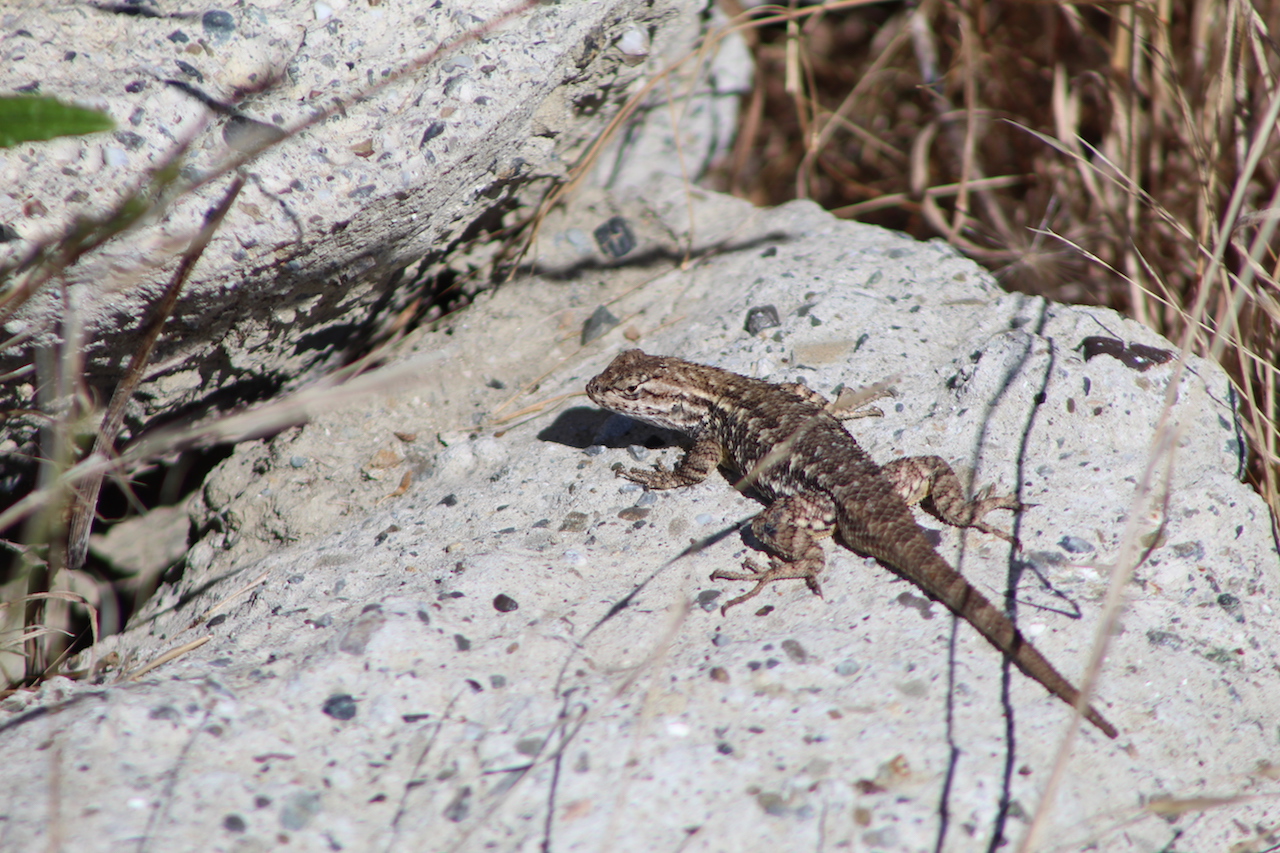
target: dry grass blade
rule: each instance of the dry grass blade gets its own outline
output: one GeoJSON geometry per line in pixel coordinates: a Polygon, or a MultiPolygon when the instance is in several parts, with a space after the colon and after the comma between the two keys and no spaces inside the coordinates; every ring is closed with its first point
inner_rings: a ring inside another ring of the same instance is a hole
{"type": "Polygon", "coordinates": [[[220,601],[205,612],[192,626],[206,622],[215,615],[228,607],[246,593],[265,583],[271,573],[269,570],[263,572],[257,577],[228,594],[220,601]]]}
{"type": "Polygon", "coordinates": [[[804,194],[831,209],[926,238],[940,234],[979,261],[998,267],[1005,286],[1065,301],[1115,306],[1176,341],[1195,329],[1191,352],[1216,359],[1230,372],[1240,392],[1256,450],[1249,474],[1277,513],[1276,423],[1280,415],[1273,367],[1280,361],[1279,232],[1263,228],[1280,175],[1280,141],[1275,133],[1280,62],[1271,28],[1280,17],[1280,0],[1175,3],[1165,0],[1119,5],[991,2],[975,5],[933,0],[899,16],[873,6],[827,10],[809,26],[787,28],[792,13],[759,18],[753,40],[761,81],[753,99],[750,144],[739,144],[726,184],[758,203],[779,203],[804,194]],[[984,165],[993,163],[1004,173],[1036,176],[1019,184],[985,183],[984,165]],[[1047,231],[1084,251],[1043,253],[1035,247],[1047,231]],[[1249,223],[1259,232],[1231,245],[1223,234],[1249,223]],[[885,151],[911,151],[904,163],[885,151]],[[788,56],[802,58],[799,79],[788,56]]]}
{"type": "MultiPolygon", "coordinates": [[[[16,604],[25,604],[31,601],[63,601],[81,605],[87,609],[89,626],[92,633],[92,644],[89,650],[89,660],[88,671],[93,671],[96,663],[96,647],[99,639],[98,630],[99,621],[98,611],[88,599],[77,593],[59,590],[47,592],[30,593],[14,601],[0,601],[0,611],[16,604]]],[[[17,648],[44,636],[54,635],[69,636],[66,631],[40,624],[27,625],[11,639],[5,639],[0,635],[0,648],[7,647],[17,648]]],[[[48,675],[55,671],[66,657],[66,651],[50,665],[44,675],[48,675]]]]}
{"type": "MultiPolygon", "coordinates": [[[[244,177],[236,176],[217,205],[207,212],[204,225],[191,242],[162,297],[154,308],[131,360],[113,394],[96,435],[91,456],[110,457],[114,454],[115,437],[122,425],[126,408],[140,382],[154,347],[165,324],[174,310],[180,293],[191,272],[244,186],[244,177]]],[[[97,475],[84,482],[74,490],[69,525],[67,559],[68,568],[75,569],[83,565],[87,554],[89,537],[103,476],[97,475]]]]}
{"type": "Polygon", "coordinates": [[[206,635],[167,651],[152,661],[133,671],[124,676],[121,680],[126,682],[137,680],[149,672],[169,662],[198,648],[211,640],[214,636],[206,635]]]}

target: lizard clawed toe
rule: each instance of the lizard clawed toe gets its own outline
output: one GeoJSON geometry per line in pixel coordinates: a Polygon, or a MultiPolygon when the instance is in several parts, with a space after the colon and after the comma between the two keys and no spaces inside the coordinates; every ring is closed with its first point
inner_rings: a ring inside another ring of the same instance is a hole
{"type": "Polygon", "coordinates": [[[745,602],[755,597],[769,584],[780,580],[803,579],[811,590],[821,598],[822,594],[817,572],[811,569],[798,568],[795,563],[789,563],[771,556],[769,568],[765,569],[750,559],[743,560],[742,566],[747,572],[734,572],[719,570],[712,573],[711,580],[755,581],[756,585],[746,593],[732,599],[720,608],[723,616],[729,608],[745,602]]]}

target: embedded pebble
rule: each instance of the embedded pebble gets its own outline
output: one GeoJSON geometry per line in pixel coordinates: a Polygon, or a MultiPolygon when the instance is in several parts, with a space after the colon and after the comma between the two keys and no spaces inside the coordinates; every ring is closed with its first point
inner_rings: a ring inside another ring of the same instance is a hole
{"type": "Polygon", "coordinates": [[[228,12],[223,10],[211,10],[204,13],[202,17],[202,25],[206,33],[214,42],[221,43],[227,41],[232,35],[236,28],[235,18],[228,12]]]}
{"type": "Polygon", "coordinates": [[[794,663],[805,663],[808,658],[808,653],[799,642],[793,639],[788,639],[781,642],[781,648],[794,663]]]}
{"type": "Polygon", "coordinates": [[[620,323],[619,319],[615,316],[604,306],[600,304],[584,324],[581,335],[581,344],[585,345],[602,336],[620,323]]]}
{"type": "Polygon", "coordinates": [[[836,665],[834,669],[837,674],[843,676],[851,676],[857,673],[861,667],[856,661],[850,658],[842,661],[836,665]]]}
{"type": "Polygon", "coordinates": [[[462,55],[451,57],[441,64],[440,68],[443,73],[450,73],[457,70],[467,70],[472,68],[475,64],[474,60],[470,56],[462,55]]]}
{"type": "Polygon", "coordinates": [[[1081,538],[1073,536],[1063,536],[1057,544],[1064,550],[1070,553],[1086,553],[1095,551],[1094,546],[1087,541],[1081,538]]]}
{"type": "Polygon", "coordinates": [[[458,823],[466,819],[470,812],[472,790],[470,786],[463,786],[442,812],[446,818],[452,822],[458,823]]]}
{"type": "Polygon", "coordinates": [[[281,826],[285,829],[294,831],[303,830],[310,822],[321,810],[320,794],[312,792],[298,792],[288,797],[282,807],[280,819],[281,826]]]}
{"type": "MultiPolygon", "coordinates": [[[[558,530],[561,532],[580,532],[586,529],[588,521],[588,516],[584,513],[577,511],[572,511],[567,513],[558,530]]],[[[568,553],[577,553],[575,552],[565,552],[568,553]]]]}
{"type": "Polygon", "coordinates": [[[639,27],[631,27],[617,40],[617,47],[624,57],[624,62],[629,65],[634,65],[638,64],[648,57],[650,49],[650,40],[647,32],[639,27]]]}
{"type": "Polygon", "coordinates": [[[768,329],[782,325],[776,306],[766,304],[752,308],[748,311],[744,327],[747,332],[754,335],[768,329]]]}
{"type": "Polygon", "coordinates": [[[327,698],[322,706],[322,712],[332,718],[345,721],[353,719],[357,712],[357,706],[354,698],[349,694],[335,694],[327,698]]]}
{"type": "Polygon", "coordinates": [[[563,232],[564,239],[580,254],[585,255],[593,254],[593,248],[589,237],[586,232],[581,229],[576,228],[572,228],[563,232]]]}
{"type": "Polygon", "coordinates": [[[634,249],[637,243],[634,233],[626,219],[620,216],[613,216],[592,232],[601,251],[614,258],[621,258],[634,249]]]}

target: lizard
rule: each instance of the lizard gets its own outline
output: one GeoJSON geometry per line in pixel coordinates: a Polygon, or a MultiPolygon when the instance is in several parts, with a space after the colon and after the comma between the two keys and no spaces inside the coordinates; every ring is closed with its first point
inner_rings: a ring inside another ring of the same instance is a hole
{"type": "MultiPolygon", "coordinates": [[[[746,559],[743,572],[715,570],[711,580],[754,581],[754,588],[724,604],[721,613],[756,596],[769,584],[788,579],[801,579],[818,596],[825,555],[819,540],[834,533],[851,550],[877,559],[965,620],[1025,674],[1075,708],[1080,692],[1025,638],[1004,612],[996,608],[935,550],[909,508],[920,502],[948,525],[972,527],[1014,542],[1013,537],[982,520],[993,509],[1023,510],[1015,496],[992,496],[989,489],[968,500],[952,467],[938,456],[905,457],[878,466],[832,413],[832,405],[820,394],[799,383],[776,384],[674,357],[649,355],[635,348],[621,353],[585,387],[590,399],[604,409],[688,436],[693,442],[674,469],[617,468],[617,475],[655,490],[698,484],[721,464],[742,473],[769,505],[751,521],[751,531],[771,557],[766,569],[746,559]]],[[[1081,710],[1086,719],[1112,739],[1119,733],[1094,707],[1085,705],[1081,710]]]]}

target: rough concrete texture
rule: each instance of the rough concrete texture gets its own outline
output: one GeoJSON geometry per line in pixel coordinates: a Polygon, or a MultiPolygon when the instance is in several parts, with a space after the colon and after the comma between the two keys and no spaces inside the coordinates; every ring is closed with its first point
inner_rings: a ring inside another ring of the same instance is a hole
{"type": "Polygon", "coordinates": [[[962,535],[922,515],[943,553],[998,602],[1008,588],[1020,627],[1072,679],[1081,677],[1124,528],[1133,520],[1147,554],[1124,593],[1126,608],[1101,675],[1096,702],[1123,733],[1117,742],[1082,728],[1039,850],[1262,850],[1275,841],[1277,660],[1276,551],[1264,503],[1238,479],[1243,451],[1229,386],[1219,369],[1194,358],[1176,386],[1176,456],[1155,466],[1155,500],[1134,506],[1175,364],[1139,370],[1108,354],[1085,360],[1079,346],[1090,335],[1168,348],[1168,342],[1107,310],[1074,308],[1001,292],[989,275],[945,246],[835,220],[805,202],[762,213],[725,198],[695,194],[695,261],[680,269],[687,197],[663,181],[645,199],[595,196],[547,225],[547,277],[516,282],[406,345],[391,390],[354,403],[340,399],[306,426],[236,449],[194,508],[202,531],[181,581],[163,589],[133,629],[98,650],[117,666],[98,684],[58,680],[0,705],[5,781],[0,787],[0,848],[100,850],[439,850],[991,850],[997,833],[1020,840],[1040,802],[1070,710],[1008,665],[974,631],[877,564],[830,544],[824,601],[798,583],[780,584],[723,618],[715,607],[744,586],[706,579],[750,553],[739,533],[664,569],[682,548],[759,510],[718,475],[691,489],[651,494],[615,478],[610,467],[677,458],[656,435],[574,397],[620,348],[636,345],[829,392],[892,378],[900,395],[851,428],[876,459],[935,452],[1033,505],[1016,519],[998,517],[1022,539],[1022,554],[987,534],[962,535]],[[564,271],[576,237],[617,213],[636,225],[639,263],[605,273],[564,271]],[[201,637],[207,643],[127,684],[115,677],[201,637]],[[579,330],[602,303],[621,322],[584,347],[579,330]],[[755,336],[742,329],[749,308],[774,305],[782,323],[755,336]],[[612,606],[652,575],[629,607],[602,623],[612,606]]]}
{"type": "MultiPolygon", "coordinates": [[[[274,134],[329,111],[321,122],[272,148],[243,169],[249,181],[185,287],[126,418],[123,438],[161,421],[265,398],[342,363],[378,337],[416,299],[432,300],[433,280],[467,241],[518,221],[553,183],[563,179],[623,104],[662,70],[689,54],[716,17],[680,0],[535,4],[477,40],[465,40],[521,4],[496,0],[426,3],[271,0],[196,11],[127,4],[47,3],[39,0],[0,7],[0,92],[33,91],[107,110],[119,126],[115,132],[33,143],[0,152],[0,222],[19,237],[0,244],[0,269],[66,232],[77,217],[103,216],[185,142],[192,147],[181,163],[183,179],[207,178],[246,147],[254,132],[274,134]],[[202,98],[230,106],[234,115],[210,108],[202,98]]],[[[0,406],[19,411],[37,407],[33,358],[80,325],[85,343],[68,342],[89,391],[106,400],[137,345],[140,330],[208,209],[222,196],[232,178],[227,174],[173,202],[161,217],[110,243],[67,271],[68,288],[50,283],[5,324],[0,374],[26,379],[0,385],[0,406]]],[[[668,97],[697,77],[694,102],[681,102],[682,144],[692,170],[726,146],[735,102],[750,72],[739,42],[726,49],[681,67],[689,74],[653,91],[649,105],[665,123],[668,97]]],[[[612,159],[599,163],[615,181],[639,179],[652,168],[676,168],[641,109],[623,129],[612,159]]],[[[39,423],[10,419],[1,451],[37,455],[26,445],[39,423]]],[[[464,260],[454,272],[473,272],[464,260]]]]}

